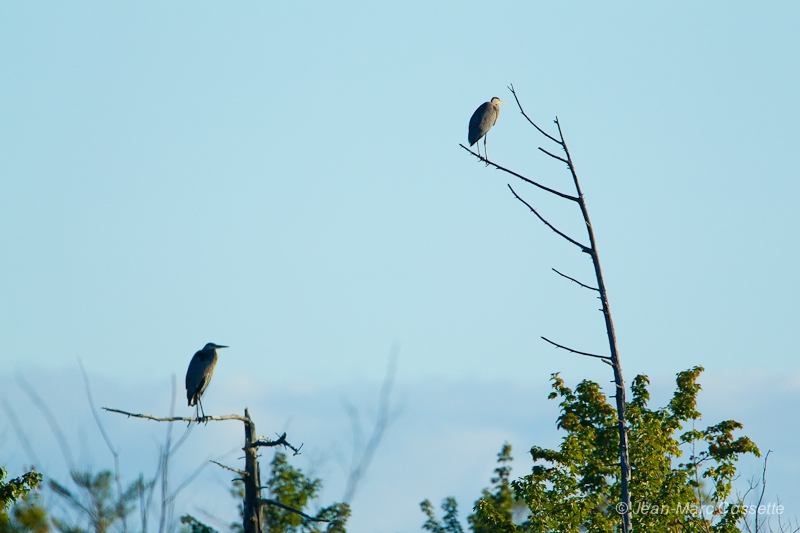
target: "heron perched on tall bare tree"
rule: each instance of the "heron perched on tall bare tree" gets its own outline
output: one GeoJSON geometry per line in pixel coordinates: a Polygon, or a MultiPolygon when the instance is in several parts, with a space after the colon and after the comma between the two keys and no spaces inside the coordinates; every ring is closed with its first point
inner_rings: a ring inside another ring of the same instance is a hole
{"type": "Polygon", "coordinates": [[[188,404],[190,406],[197,406],[197,415],[199,419],[201,413],[205,419],[205,416],[201,401],[201,397],[210,382],[218,358],[217,349],[228,347],[211,343],[207,343],[204,348],[195,353],[189,365],[187,372],[185,381],[188,404]]]}
{"type": "MultiPolygon", "coordinates": [[[[494,97],[488,102],[484,102],[473,114],[469,123],[468,139],[470,146],[476,144],[483,136],[484,142],[484,156],[488,161],[488,155],[486,151],[486,137],[488,132],[496,122],[499,116],[500,109],[499,105],[504,103],[498,97],[494,97]]],[[[478,152],[480,156],[479,144],[478,146],[478,152]]]]}

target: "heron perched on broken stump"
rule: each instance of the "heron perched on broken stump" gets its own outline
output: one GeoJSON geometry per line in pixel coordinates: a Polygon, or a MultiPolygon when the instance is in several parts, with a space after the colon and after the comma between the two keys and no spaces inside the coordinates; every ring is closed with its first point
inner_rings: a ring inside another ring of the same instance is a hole
{"type": "MultiPolygon", "coordinates": [[[[469,145],[473,147],[483,136],[484,142],[484,158],[488,160],[488,154],[486,150],[486,137],[488,132],[494,125],[498,119],[500,110],[499,105],[504,104],[498,97],[494,97],[488,102],[484,102],[473,114],[469,123],[468,137],[469,145]]],[[[478,146],[478,153],[480,156],[479,144],[478,146]]]]}
{"type": "Polygon", "coordinates": [[[201,401],[201,397],[208,386],[218,359],[217,350],[223,348],[227,348],[227,346],[219,345],[212,343],[207,343],[204,348],[195,353],[189,365],[187,372],[185,381],[188,404],[190,406],[196,406],[197,414],[198,419],[205,416],[201,401]]]}

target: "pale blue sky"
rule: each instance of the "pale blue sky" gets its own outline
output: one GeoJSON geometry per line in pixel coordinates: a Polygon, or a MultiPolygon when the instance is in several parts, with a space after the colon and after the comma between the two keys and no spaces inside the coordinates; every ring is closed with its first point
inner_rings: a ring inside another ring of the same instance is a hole
{"type": "MultiPolygon", "coordinates": [[[[742,394],[779,407],[800,389],[796,208],[800,162],[800,5],[795,2],[756,4],[724,2],[621,3],[441,2],[434,5],[373,3],[72,3],[58,5],[32,2],[0,4],[0,325],[2,376],[73,368],[79,356],[94,379],[146,388],[183,373],[193,352],[209,341],[228,344],[208,394],[227,395],[220,387],[247,377],[266,390],[337,390],[380,381],[392,342],[401,345],[400,385],[505,382],[544,391],[550,372],[562,371],[568,382],[611,379],[605,366],[555,351],[539,340],[541,335],[596,353],[605,347],[602,319],[592,294],[552,274],[550,267],[591,282],[589,260],[540,224],[506,189],[509,178],[478,163],[462,150],[470,114],[493,95],[508,102],[488,139],[491,159],[568,192],[567,171],[535,150],[543,142],[518,113],[506,86],[513,82],[530,115],[546,128],[558,114],[573,154],[596,230],[627,378],[646,372],[668,390],[676,372],[701,363],[715,383],[735,375],[742,394]],[[750,387],[740,377],[760,376],[750,387]],[[784,388],[767,385],[781,377],[784,388]]],[[[521,185],[516,189],[560,227],[583,239],[578,210],[521,185]]],[[[543,395],[534,397],[528,408],[550,412],[543,395]]],[[[501,436],[485,461],[489,473],[501,436]]],[[[762,414],[777,427],[786,416],[762,414]]],[[[472,494],[489,480],[482,471],[472,494]]],[[[369,522],[377,532],[394,526],[369,522]]],[[[718,416],[742,419],[734,409],[718,416]]],[[[85,401],[76,382],[76,404],[85,401]]]]}

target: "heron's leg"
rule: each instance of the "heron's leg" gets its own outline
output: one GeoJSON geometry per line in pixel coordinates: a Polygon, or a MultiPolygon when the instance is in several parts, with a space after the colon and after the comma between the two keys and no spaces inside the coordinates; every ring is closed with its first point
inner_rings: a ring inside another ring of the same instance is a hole
{"type": "Polygon", "coordinates": [[[488,133],[484,135],[484,156],[486,160],[486,164],[488,167],[488,153],[486,145],[486,141],[488,136],[488,133]]]}
{"type": "Polygon", "coordinates": [[[198,396],[197,401],[198,405],[203,418],[205,418],[204,410],[200,399],[198,396]]]}

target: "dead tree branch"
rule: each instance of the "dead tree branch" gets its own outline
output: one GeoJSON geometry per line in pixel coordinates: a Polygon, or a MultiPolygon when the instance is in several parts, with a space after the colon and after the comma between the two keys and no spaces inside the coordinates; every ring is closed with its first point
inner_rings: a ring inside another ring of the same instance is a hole
{"type": "Polygon", "coordinates": [[[113,408],[103,407],[104,410],[125,415],[131,417],[146,419],[162,422],[177,422],[181,421],[192,422],[203,422],[229,420],[236,420],[247,423],[249,420],[242,416],[233,414],[227,415],[208,415],[204,417],[182,417],[178,416],[162,417],[157,417],[153,415],[136,413],[133,413],[113,408]]]}
{"type": "Polygon", "coordinates": [[[270,447],[283,446],[292,450],[295,456],[300,454],[300,450],[303,446],[302,443],[299,447],[295,447],[286,441],[287,434],[285,432],[276,440],[270,440],[260,436],[256,441],[245,444],[245,448],[270,447]]]}
{"type": "Polygon", "coordinates": [[[550,188],[499,165],[490,161],[462,144],[460,144],[461,147],[480,160],[496,168],[497,169],[512,175],[527,183],[531,184],[554,195],[576,202],[578,202],[578,198],[561,192],[550,188]]]}
{"type": "MultiPolygon", "coordinates": [[[[259,498],[258,502],[259,506],[264,505],[272,505],[297,514],[309,521],[318,522],[330,522],[328,520],[312,517],[301,511],[297,509],[282,503],[275,500],[263,498],[259,498]]],[[[268,487],[261,487],[262,489],[266,489],[268,487]]]]}
{"type": "Polygon", "coordinates": [[[611,357],[607,356],[604,356],[576,350],[560,344],[554,342],[542,336],[541,338],[545,341],[556,347],[567,351],[575,354],[582,355],[599,359],[608,364],[610,364],[611,357]]]}
{"type": "Polygon", "coordinates": [[[552,270],[561,276],[574,282],[582,287],[599,292],[599,290],[595,287],[590,286],[583,283],[573,278],[562,273],[556,269],[555,268],[551,268],[552,270]]]}
{"type": "Polygon", "coordinates": [[[529,123],[535,127],[540,133],[557,144],[562,145],[563,143],[554,137],[550,135],[541,128],[526,114],[516,93],[514,89],[513,84],[509,84],[508,88],[514,97],[522,115],[527,119],[529,123]]]}
{"type": "Polygon", "coordinates": [[[518,195],[511,186],[510,184],[507,185],[515,197],[516,198],[525,205],[548,227],[557,234],[569,242],[579,247],[584,253],[590,253],[590,249],[565,234],[556,228],[543,217],[527,202],[518,195]]]}
{"type": "MultiPolygon", "coordinates": [[[[263,504],[279,504],[272,501],[260,498],[260,469],[258,459],[258,447],[265,447],[284,446],[291,449],[298,455],[300,449],[291,445],[286,439],[286,434],[280,435],[277,440],[270,440],[262,437],[257,439],[256,427],[246,407],[244,416],[234,414],[217,416],[191,417],[182,417],[172,416],[174,404],[169,417],[158,417],[150,414],[134,413],[118,409],[103,407],[107,411],[132,417],[146,419],[161,422],[201,422],[231,420],[236,420],[244,423],[245,443],[243,448],[245,453],[245,469],[241,470],[232,468],[212,460],[214,464],[238,474],[244,485],[243,518],[242,533],[263,533],[263,521],[260,510],[263,504]]],[[[187,480],[170,496],[162,495],[165,504],[171,504],[173,498],[192,478],[199,470],[187,480]]],[[[171,450],[171,434],[168,432],[168,444],[165,453],[167,458],[171,450]]],[[[298,512],[311,520],[322,521],[318,519],[314,519],[295,509],[286,507],[293,512],[298,512]]],[[[162,476],[166,471],[166,465],[162,469],[162,476]]],[[[176,447],[183,442],[182,438],[176,447]]]]}
{"type": "Polygon", "coordinates": [[[547,155],[553,158],[566,164],[569,164],[568,160],[565,159],[561,157],[555,155],[541,147],[537,148],[547,155]]]}
{"type": "Polygon", "coordinates": [[[235,473],[243,478],[247,475],[247,472],[225,465],[214,460],[209,461],[226,470],[228,470],[235,473]]]}

